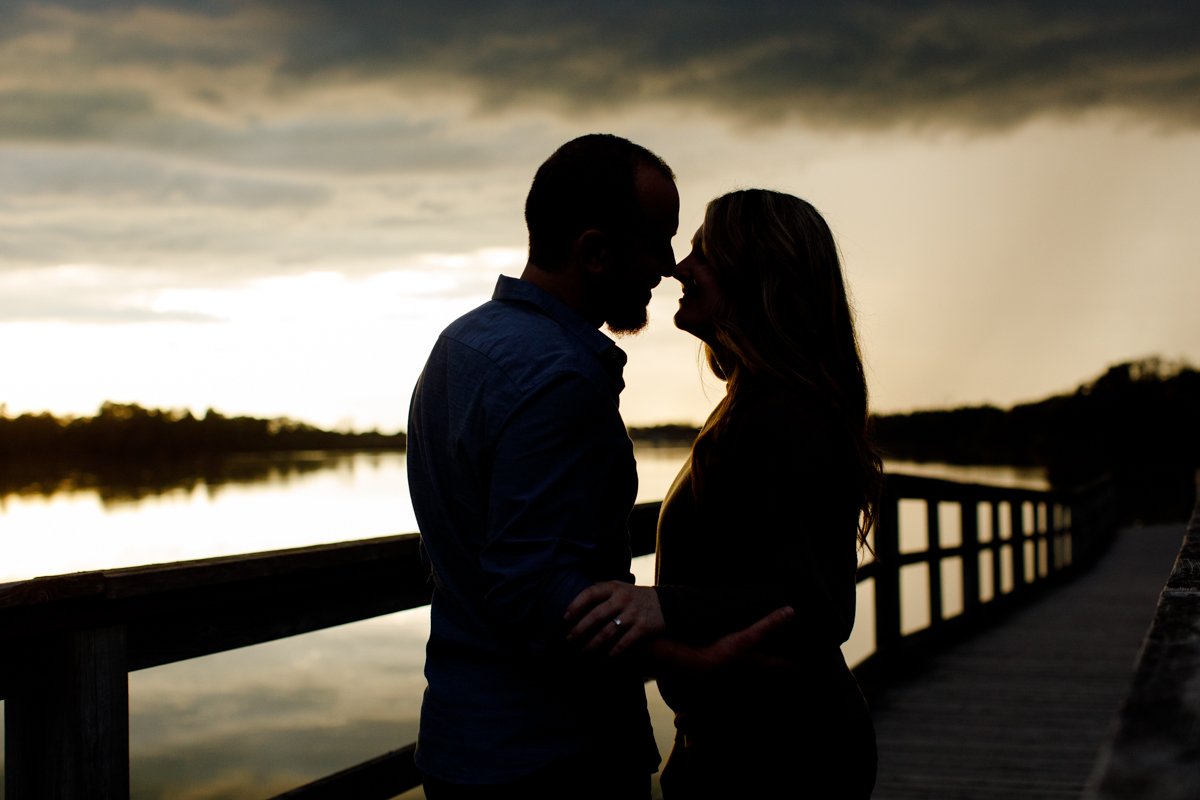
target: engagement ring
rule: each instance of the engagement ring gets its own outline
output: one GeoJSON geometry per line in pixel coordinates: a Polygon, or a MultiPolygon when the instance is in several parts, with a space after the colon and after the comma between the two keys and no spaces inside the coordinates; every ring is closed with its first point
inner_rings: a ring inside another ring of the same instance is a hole
{"type": "Polygon", "coordinates": [[[622,622],[620,618],[613,618],[612,622],[616,627],[620,627],[622,626],[622,622]]]}

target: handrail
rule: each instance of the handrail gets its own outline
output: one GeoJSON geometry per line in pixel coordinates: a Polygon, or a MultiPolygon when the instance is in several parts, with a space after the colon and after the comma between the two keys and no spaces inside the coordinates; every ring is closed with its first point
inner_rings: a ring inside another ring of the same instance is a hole
{"type": "MultiPolygon", "coordinates": [[[[420,561],[416,533],[377,539],[184,562],[54,576],[0,585],[0,653],[0,697],[6,700],[6,796],[11,800],[48,796],[128,797],[128,672],[277,639],[427,604],[430,596],[429,574],[420,561]]],[[[874,583],[875,652],[855,670],[869,689],[914,653],[988,621],[994,614],[1075,569],[1111,535],[1103,488],[1081,495],[972,485],[903,475],[889,475],[874,537],[875,559],[861,569],[859,580],[874,583]],[[921,566],[928,572],[924,585],[930,608],[929,625],[917,631],[904,631],[902,587],[921,566]],[[902,501],[925,501],[929,546],[920,552],[901,547],[899,520],[902,501]],[[962,614],[944,614],[941,576],[945,564],[961,566],[963,590],[962,614]],[[961,542],[945,542],[940,522],[945,504],[960,506],[961,542]],[[990,553],[992,598],[981,601],[980,556],[990,553]],[[976,520],[981,503],[990,507],[992,536],[981,538],[976,520]],[[1011,586],[1004,581],[1003,563],[1011,563],[1011,586]],[[1007,503],[1008,522],[1000,515],[1007,503]]],[[[418,785],[411,745],[281,795],[292,799],[352,796],[388,798],[418,785]]],[[[637,505],[630,517],[631,547],[635,556],[653,552],[658,503],[637,505]]]]}
{"type": "Polygon", "coordinates": [[[1195,634],[1200,625],[1200,471],[1196,471],[1197,500],[1182,546],[1158,601],[1157,609],[1139,654],[1130,689],[1119,712],[1112,737],[1103,750],[1085,794],[1088,800],[1192,800],[1200,796],[1200,770],[1196,761],[1200,746],[1200,701],[1195,692],[1200,673],[1200,643],[1195,634]]]}

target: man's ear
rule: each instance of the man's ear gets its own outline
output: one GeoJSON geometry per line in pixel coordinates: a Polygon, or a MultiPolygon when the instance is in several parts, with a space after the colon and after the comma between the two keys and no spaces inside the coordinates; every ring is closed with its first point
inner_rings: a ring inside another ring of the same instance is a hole
{"type": "Polygon", "coordinates": [[[589,229],[582,232],[576,239],[572,249],[572,254],[577,264],[581,265],[586,273],[600,274],[607,271],[611,258],[611,249],[608,234],[596,229],[589,229]]]}

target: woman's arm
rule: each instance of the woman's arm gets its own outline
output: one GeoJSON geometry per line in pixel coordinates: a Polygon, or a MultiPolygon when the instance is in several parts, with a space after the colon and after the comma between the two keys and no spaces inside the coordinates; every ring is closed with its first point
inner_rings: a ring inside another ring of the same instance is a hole
{"type": "Polygon", "coordinates": [[[698,497],[684,499],[682,515],[663,511],[658,596],[668,635],[701,645],[746,626],[779,606],[793,606],[797,614],[788,636],[799,648],[822,642],[840,643],[848,636],[854,613],[854,575],[857,564],[856,511],[849,458],[832,420],[820,418],[781,396],[751,402],[708,451],[698,497]]]}
{"type": "Polygon", "coordinates": [[[665,630],[655,588],[613,581],[593,585],[579,594],[568,608],[565,619],[574,626],[566,638],[587,653],[605,653],[612,658],[634,650],[645,661],[647,673],[657,676],[670,671],[707,672],[742,663],[768,664],[781,660],[762,653],[760,647],[768,637],[796,616],[792,607],[778,608],[748,626],[730,633],[706,645],[695,645],[662,636],[665,630]]]}

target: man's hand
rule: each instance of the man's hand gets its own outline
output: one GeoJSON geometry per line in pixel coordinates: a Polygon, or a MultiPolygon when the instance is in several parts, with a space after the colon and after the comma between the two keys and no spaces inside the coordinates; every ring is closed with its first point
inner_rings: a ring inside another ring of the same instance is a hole
{"type": "Polygon", "coordinates": [[[643,639],[660,635],[665,631],[665,624],[657,594],[653,587],[638,586],[618,581],[610,581],[592,585],[577,595],[568,607],[565,616],[566,621],[573,626],[567,637],[568,642],[577,645],[585,652],[600,652],[607,650],[609,656],[617,656],[643,639]]]}

